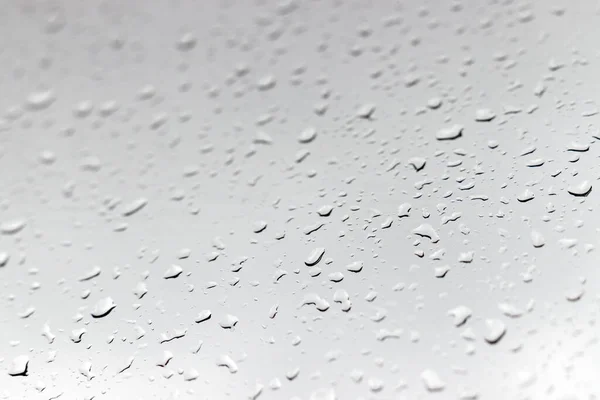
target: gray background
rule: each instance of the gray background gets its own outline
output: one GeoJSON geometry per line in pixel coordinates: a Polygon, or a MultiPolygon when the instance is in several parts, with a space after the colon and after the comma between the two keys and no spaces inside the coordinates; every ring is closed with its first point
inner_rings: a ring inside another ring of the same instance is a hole
{"type": "Polygon", "coordinates": [[[363,1],[24,1],[4,1],[1,14],[0,123],[0,250],[10,258],[0,270],[0,399],[247,399],[263,387],[258,399],[468,399],[595,399],[598,395],[597,276],[598,132],[598,2],[589,1],[363,1]],[[494,346],[486,342],[486,320],[501,320],[506,326],[505,336],[494,346]],[[314,248],[325,247],[320,276],[312,277],[304,262],[314,248]],[[430,393],[419,376],[430,368],[446,383],[442,391],[430,393]],[[117,307],[103,319],[90,317],[96,303],[108,295],[117,307]],[[28,377],[8,375],[14,357],[28,355],[28,377]],[[449,309],[466,306],[473,312],[465,325],[455,328],[449,309]],[[464,127],[461,138],[438,142],[436,133],[457,123],[464,127]],[[436,244],[411,232],[425,222],[440,234],[436,244]],[[594,188],[586,198],[571,196],[567,189],[588,180],[594,188]],[[301,303],[313,293],[330,303],[327,312],[301,303]],[[348,292],[353,307],[346,313],[333,297],[338,288],[348,292]],[[129,203],[145,197],[148,205],[131,216],[123,216],[129,203]],[[161,333],[186,328],[185,336],[160,345],[161,333]],[[238,363],[235,375],[216,363],[224,354],[238,363]],[[318,134],[310,144],[298,143],[299,134],[311,126],[318,134]],[[170,265],[179,264],[184,272],[176,279],[162,279],[170,265]],[[497,116],[490,122],[475,121],[479,109],[489,109],[497,116]],[[520,317],[505,316],[500,305],[509,304],[523,311],[520,317]],[[219,325],[229,313],[240,320],[232,330],[219,325]],[[408,164],[411,157],[423,157],[427,162],[420,172],[408,164]],[[366,103],[375,105],[370,120],[356,114],[366,103]],[[211,309],[212,319],[198,324],[194,321],[200,311],[211,309]],[[140,300],[132,292],[144,280],[149,292],[140,300]],[[398,218],[398,205],[411,203],[410,217],[398,218]],[[544,247],[533,247],[532,230],[544,235],[544,247]],[[402,332],[398,338],[376,339],[381,330],[402,332]],[[96,265],[102,269],[98,278],[79,280],[96,265]],[[86,328],[80,344],[70,340],[72,330],[86,328]],[[359,274],[345,269],[353,260],[365,263],[359,274]],[[528,188],[536,197],[523,204],[516,199],[528,188]],[[56,337],[52,344],[41,333],[46,322],[56,337]],[[166,350],[174,355],[166,367],[156,366],[166,350]],[[334,207],[329,218],[316,213],[324,204],[334,207]],[[320,221],[325,225],[307,236],[304,228],[320,221]],[[460,253],[474,252],[471,263],[459,263],[460,253]],[[573,141],[590,149],[584,152],[568,151],[573,141]],[[450,266],[444,278],[435,277],[435,267],[450,266]],[[327,276],[341,271],[345,279],[335,284],[327,276]],[[433,97],[442,100],[440,109],[426,106],[433,97]],[[252,231],[259,220],[268,225],[260,234],[252,231]],[[91,381],[80,372],[91,361],[91,381]],[[475,335],[471,342],[460,335],[469,328],[475,335]],[[285,374],[297,368],[300,374],[290,382],[285,374]],[[188,259],[177,258],[183,248],[192,251],[188,259]],[[31,306],[36,311],[26,319],[19,316],[31,306]],[[54,100],[35,105],[42,93],[54,100]],[[17,222],[25,225],[18,233],[9,231],[17,222]],[[279,305],[276,317],[268,318],[272,306],[279,305]],[[387,230],[380,227],[389,217],[394,221],[387,230]],[[50,351],[57,351],[54,362],[46,362],[50,351]],[[90,104],[89,116],[76,111],[90,104]],[[371,291],[378,293],[374,301],[364,299],[371,291]],[[430,257],[444,248],[440,261],[430,257]],[[302,149],[310,153],[298,163],[302,149]],[[146,331],[139,340],[136,326],[146,331]]]}

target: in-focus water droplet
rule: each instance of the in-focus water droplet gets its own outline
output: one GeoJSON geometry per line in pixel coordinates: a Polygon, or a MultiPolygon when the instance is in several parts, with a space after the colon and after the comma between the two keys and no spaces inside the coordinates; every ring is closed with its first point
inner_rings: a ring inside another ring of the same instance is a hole
{"type": "Polygon", "coordinates": [[[92,317],[97,318],[101,318],[107,316],[116,306],[116,305],[111,297],[105,297],[105,298],[98,300],[93,309],[91,313],[92,317]]]}
{"type": "Polygon", "coordinates": [[[29,361],[29,357],[26,355],[21,355],[14,358],[11,363],[8,370],[8,374],[11,376],[26,376],[28,373],[29,361]]]}

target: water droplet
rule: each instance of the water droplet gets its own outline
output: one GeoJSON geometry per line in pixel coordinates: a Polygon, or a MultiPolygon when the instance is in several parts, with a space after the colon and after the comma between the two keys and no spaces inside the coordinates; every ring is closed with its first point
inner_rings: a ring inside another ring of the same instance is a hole
{"type": "Polygon", "coordinates": [[[500,341],[506,332],[506,326],[501,320],[495,319],[487,319],[485,322],[487,330],[484,337],[487,342],[491,344],[494,344],[500,341]]]}
{"type": "Polygon", "coordinates": [[[43,336],[47,339],[48,343],[48,344],[52,344],[54,341],[56,337],[51,331],[50,327],[48,324],[44,324],[43,328],[42,329],[42,336],[43,336]]]}
{"type": "Polygon", "coordinates": [[[319,216],[323,217],[327,217],[332,214],[331,213],[333,209],[333,207],[329,205],[323,205],[318,211],[319,216]]]}
{"type": "Polygon", "coordinates": [[[483,109],[479,109],[476,111],[475,120],[478,122],[488,122],[493,120],[496,116],[496,114],[492,111],[489,109],[485,108],[483,109]]]}
{"type": "Polygon", "coordinates": [[[318,248],[313,249],[311,253],[308,256],[305,261],[306,266],[313,266],[319,263],[325,252],[325,248],[321,247],[316,247],[318,248]]]}
{"type": "Polygon", "coordinates": [[[544,246],[545,244],[545,239],[543,235],[539,232],[535,230],[534,229],[531,233],[531,237],[532,243],[535,248],[539,248],[544,246]]]}
{"type": "Polygon", "coordinates": [[[441,98],[437,97],[432,97],[434,98],[430,98],[427,102],[427,107],[433,110],[437,109],[442,106],[442,102],[441,98]]]}
{"type": "Polygon", "coordinates": [[[80,343],[82,339],[83,335],[88,331],[84,328],[79,328],[71,331],[70,337],[73,342],[76,343],[80,343]]]}
{"type": "Polygon", "coordinates": [[[571,195],[579,197],[586,197],[591,192],[592,188],[592,186],[590,182],[586,180],[583,181],[573,186],[569,186],[568,191],[571,195]]]}
{"type": "Polygon", "coordinates": [[[101,274],[102,270],[99,266],[95,266],[82,276],[79,279],[80,282],[84,282],[90,280],[91,280],[97,277],[101,274]]]}
{"type": "Polygon", "coordinates": [[[189,32],[185,32],[179,39],[177,43],[177,49],[181,51],[190,51],[196,46],[197,40],[193,34],[189,32]]]}
{"type": "Polygon", "coordinates": [[[533,192],[532,192],[528,189],[525,190],[517,196],[517,200],[522,203],[528,202],[529,201],[535,198],[535,196],[533,192]]]}
{"type": "Polygon", "coordinates": [[[268,315],[270,319],[274,319],[277,314],[279,309],[279,305],[277,304],[275,305],[274,305],[270,308],[269,313],[268,315]]]}
{"type": "Polygon", "coordinates": [[[446,385],[444,381],[442,381],[438,374],[433,369],[427,369],[422,372],[420,376],[424,384],[426,389],[431,392],[436,392],[443,391],[446,385]]]}
{"type": "Polygon", "coordinates": [[[234,360],[229,356],[227,355],[220,355],[216,362],[217,366],[226,367],[229,371],[230,373],[234,374],[238,372],[238,367],[234,360]]]}
{"type": "Polygon", "coordinates": [[[32,93],[28,96],[26,102],[26,106],[29,110],[34,111],[39,111],[49,108],[55,100],[55,96],[53,90],[45,90],[32,93]]]}
{"type": "Polygon", "coordinates": [[[4,252],[0,252],[0,267],[2,267],[6,266],[9,260],[9,256],[8,253],[4,252]]]}
{"type": "Polygon", "coordinates": [[[566,299],[571,302],[575,302],[580,300],[583,296],[584,295],[584,291],[583,287],[577,287],[579,288],[572,289],[568,291],[565,295],[566,299]]]}
{"type": "Polygon", "coordinates": [[[122,215],[126,217],[130,216],[136,213],[142,209],[147,205],[148,201],[147,199],[142,197],[135,200],[128,204],[126,204],[123,208],[122,215]]]}
{"type": "Polygon", "coordinates": [[[200,377],[200,373],[195,369],[194,368],[190,368],[184,373],[183,377],[185,381],[193,381],[199,378],[200,377]]]}
{"type": "Polygon", "coordinates": [[[4,222],[0,225],[0,232],[1,232],[6,235],[13,235],[19,233],[26,225],[26,224],[25,220],[19,219],[17,220],[12,220],[4,222]]]}
{"type": "Polygon", "coordinates": [[[420,157],[413,157],[408,160],[408,164],[412,166],[416,171],[420,171],[424,168],[426,164],[426,160],[424,158],[420,157]]]}
{"type": "Polygon", "coordinates": [[[452,316],[454,325],[458,327],[466,323],[467,320],[471,317],[472,313],[471,309],[465,306],[460,305],[448,311],[448,315],[452,316]]]}
{"type": "Polygon", "coordinates": [[[272,89],[276,86],[276,82],[277,82],[274,76],[270,75],[266,75],[258,80],[257,83],[257,88],[261,91],[267,91],[272,89]]]}
{"type": "Polygon", "coordinates": [[[266,229],[267,227],[267,222],[265,221],[256,221],[253,226],[253,232],[256,233],[260,233],[266,229]]]}
{"type": "Polygon", "coordinates": [[[164,279],[172,279],[176,278],[183,272],[183,268],[181,266],[174,264],[172,264],[165,272],[163,276],[164,279]]]}
{"type": "Polygon", "coordinates": [[[11,363],[8,372],[9,376],[26,376],[28,373],[29,357],[25,355],[21,355],[14,358],[11,363]]]}
{"type": "Polygon", "coordinates": [[[362,271],[364,265],[362,261],[354,261],[346,266],[346,269],[351,272],[357,273],[362,271]]]}
{"type": "Polygon", "coordinates": [[[304,144],[306,144],[310,143],[315,140],[317,136],[317,132],[315,128],[311,127],[310,127],[308,128],[307,128],[301,132],[298,138],[298,142],[304,144]]]}
{"type": "Polygon", "coordinates": [[[239,320],[236,316],[229,314],[227,314],[220,320],[219,324],[222,328],[227,329],[232,329],[239,321],[239,320]]]}
{"type": "Polygon", "coordinates": [[[91,313],[92,317],[97,318],[101,318],[107,316],[116,306],[112,298],[108,297],[104,297],[106,298],[101,299],[95,304],[94,308],[91,313]]]}
{"type": "Polygon", "coordinates": [[[516,318],[522,316],[524,313],[524,311],[511,304],[507,303],[501,303],[497,306],[503,314],[507,316],[512,318],[516,318]]]}
{"type": "Polygon", "coordinates": [[[458,138],[462,136],[462,134],[464,127],[461,125],[455,124],[450,127],[441,129],[436,133],[436,139],[441,141],[446,140],[453,140],[458,138]]]}
{"type": "Polygon", "coordinates": [[[407,203],[402,203],[398,208],[398,217],[401,218],[407,217],[410,216],[410,212],[412,207],[411,204],[407,203]]]}
{"type": "Polygon", "coordinates": [[[141,282],[137,283],[133,291],[133,294],[139,299],[143,298],[147,293],[148,291],[147,286],[144,282],[141,282]]]}
{"type": "Polygon", "coordinates": [[[35,307],[28,307],[26,310],[21,313],[18,314],[19,317],[23,319],[29,318],[29,317],[35,313],[35,307]]]}
{"type": "Polygon", "coordinates": [[[195,320],[196,323],[200,323],[208,320],[211,318],[212,314],[210,310],[204,310],[199,312],[195,320]]]}
{"type": "Polygon", "coordinates": [[[415,228],[414,228],[412,232],[417,235],[428,238],[433,243],[437,243],[440,239],[438,234],[433,227],[429,224],[422,224],[415,228]]]}
{"type": "Polygon", "coordinates": [[[78,371],[79,369],[80,374],[84,376],[89,381],[91,381],[95,376],[96,375],[92,373],[92,363],[89,361],[84,361],[79,367],[78,371]]]}

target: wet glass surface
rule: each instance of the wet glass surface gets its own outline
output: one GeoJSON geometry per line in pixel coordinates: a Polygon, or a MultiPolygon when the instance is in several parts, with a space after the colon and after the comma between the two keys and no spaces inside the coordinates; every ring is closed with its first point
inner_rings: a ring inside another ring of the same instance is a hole
{"type": "Polygon", "coordinates": [[[45,1],[6,1],[1,14],[0,85],[0,399],[280,399],[335,400],[358,399],[529,399],[588,400],[600,397],[598,327],[598,165],[599,147],[598,81],[600,5],[594,1],[369,1],[365,0],[45,1]]]}

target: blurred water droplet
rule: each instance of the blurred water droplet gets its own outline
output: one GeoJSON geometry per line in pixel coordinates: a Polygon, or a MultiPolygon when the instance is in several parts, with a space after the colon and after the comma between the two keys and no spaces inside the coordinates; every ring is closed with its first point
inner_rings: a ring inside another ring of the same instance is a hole
{"type": "Polygon", "coordinates": [[[444,381],[442,381],[438,374],[433,370],[427,369],[423,371],[420,375],[426,389],[431,392],[438,392],[444,390],[446,385],[444,381]]]}
{"type": "Polygon", "coordinates": [[[453,140],[458,138],[462,136],[463,129],[464,129],[462,125],[461,125],[456,124],[449,127],[438,130],[436,134],[436,139],[441,141],[448,140],[453,140]]]}
{"type": "Polygon", "coordinates": [[[26,102],[26,106],[29,110],[36,111],[40,111],[50,107],[55,100],[55,96],[53,90],[45,90],[32,93],[28,96],[26,102]]]}
{"type": "Polygon", "coordinates": [[[506,325],[502,321],[495,319],[489,319],[485,321],[487,330],[484,337],[487,342],[491,344],[495,344],[502,339],[506,332],[506,325]]]}

